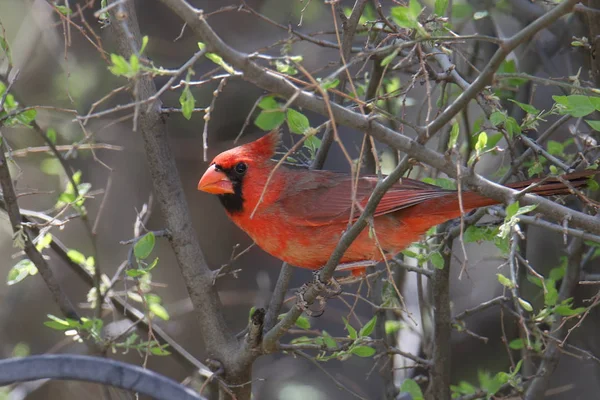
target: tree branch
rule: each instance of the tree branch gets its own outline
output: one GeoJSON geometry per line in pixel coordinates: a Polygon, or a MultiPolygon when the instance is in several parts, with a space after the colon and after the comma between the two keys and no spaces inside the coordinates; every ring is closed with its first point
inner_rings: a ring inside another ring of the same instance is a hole
{"type": "MultiPolygon", "coordinates": [[[[222,312],[222,305],[213,284],[213,275],[207,264],[198,243],[196,233],[190,222],[192,220],[168,139],[165,122],[161,116],[161,102],[158,100],[140,110],[138,126],[144,141],[145,151],[154,189],[167,229],[171,232],[170,243],[175,255],[199,322],[201,337],[209,354],[220,361],[225,369],[226,374],[238,369],[236,362],[237,341],[226,325],[222,312]]],[[[122,29],[126,25],[136,48],[141,47],[141,36],[133,2],[124,2],[125,23],[112,23],[110,26],[120,53],[128,59],[132,52],[132,47],[128,40],[128,33],[122,29]]],[[[137,96],[142,100],[150,98],[158,92],[151,78],[146,75],[137,76],[137,96]]],[[[240,383],[248,381],[248,375],[241,377],[232,377],[232,383],[240,383]]],[[[117,16],[113,13],[112,18],[117,20],[117,16]]]]}

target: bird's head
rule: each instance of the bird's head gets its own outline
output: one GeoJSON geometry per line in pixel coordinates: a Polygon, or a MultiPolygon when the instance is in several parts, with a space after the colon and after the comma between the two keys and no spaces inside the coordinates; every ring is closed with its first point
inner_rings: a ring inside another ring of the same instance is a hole
{"type": "Polygon", "coordinates": [[[250,176],[254,175],[254,172],[268,166],[273,155],[280,141],[280,135],[279,131],[275,130],[255,141],[232,149],[224,152],[215,157],[209,167],[200,180],[198,184],[198,190],[213,194],[222,195],[236,195],[241,197],[243,181],[250,176]]]}

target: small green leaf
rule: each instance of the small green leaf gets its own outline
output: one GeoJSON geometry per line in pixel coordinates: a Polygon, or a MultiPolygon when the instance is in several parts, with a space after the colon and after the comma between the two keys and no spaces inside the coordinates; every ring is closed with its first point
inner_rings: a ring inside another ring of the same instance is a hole
{"type": "Polygon", "coordinates": [[[46,133],[46,135],[48,139],[52,144],[56,144],[57,135],[56,131],[52,128],[49,128],[46,133]]]}
{"type": "Polygon", "coordinates": [[[320,83],[321,88],[324,90],[332,89],[337,87],[339,85],[340,81],[340,80],[336,78],[337,79],[331,80],[325,80],[320,83]]]}
{"type": "Polygon", "coordinates": [[[439,251],[438,251],[431,253],[430,260],[433,266],[437,269],[443,269],[445,264],[443,257],[440,253],[439,251]]]}
{"type": "Polygon", "coordinates": [[[12,267],[7,276],[7,285],[13,285],[18,283],[24,280],[28,276],[37,274],[37,269],[32,261],[28,259],[21,259],[17,264],[12,267]]]}
{"type": "Polygon", "coordinates": [[[559,112],[562,114],[568,114],[574,117],[583,117],[597,110],[600,106],[600,98],[581,95],[572,95],[568,96],[551,96],[560,107],[559,112]]]}
{"type": "Polygon", "coordinates": [[[67,252],[67,255],[71,261],[80,265],[84,265],[86,262],[86,257],[80,252],[76,250],[72,249],[67,252]]]}
{"type": "Polygon", "coordinates": [[[126,271],[126,273],[129,277],[136,278],[137,278],[143,275],[147,274],[147,271],[142,269],[130,269],[126,271]]]}
{"type": "Polygon", "coordinates": [[[363,337],[368,336],[372,333],[376,325],[377,320],[377,316],[375,316],[367,322],[360,330],[359,333],[359,337],[363,337]]]}
{"type": "Polygon", "coordinates": [[[305,134],[310,127],[310,123],[307,117],[301,113],[297,111],[292,109],[287,109],[287,121],[290,131],[297,134],[305,134]]]}
{"type": "Polygon", "coordinates": [[[197,45],[198,43],[198,48],[202,51],[206,49],[206,45],[202,42],[198,42],[197,45]]]}
{"type": "Polygon", "coordinates": [[[149,39],[147,35],[144,35],[142,39],[142,45],[139,51],[140,54],[142,54],[145,50],[147,46],[149,39]]]}
{"type": "Polygon", "coordinates": [[[186,85],[179,99],[182,109],[182,114],[186,119],[190,120],[195,107],[195,99],[188,85],[186,85]]]}
{"type": "Polygon", "coordinates": [[[263,110],[276,110],[280,109],[280,104],[275,100],[275,96],[271,95],[267,96],[264,96],[260,101],[257,106],[263,110]]]}
{"type": "Polygon", "coordinates": [[[149,256],[153,249],[155,245],[155,236],[153,232],[149,232],[143,236],[135,243],[134,248],[134,253],[137,259],[145,259],[149,256]]]}
{"type": "Polygon", "coordinates": [[[222,57],[214,53],[206,53],[206,55],[205,56],[216,64],[220,66],[227,72],[231,74],[235,74],[235,71],[229,64],[225,63],[225,62],[222,57]]]}
{"type": "Polygon", "coordinates": [[[72,10],[68,7],[63,5],[55,5],[56,9],[62,14],[66,16],[70,15],[72,14],[72,10]]]}
{"type": "Polygon", "coordinates": [[[383,67],[384,67],[391,63],[394,59],[399,53],[400,50],[399,49],[395,49],[393,52],[388,55],[382,60],[380,65],[383,67]]]}
{"type": "Polygon", "coordinates": [[[524,347],[524,343],[522,339],[520,338],[512,340],[509,344],[509,347],[514,350],[519,350],[523,348],[524,347]]]}
{"type": "Polygon", "coordinates": [[[286,113],[279,111],[268,111],[266,110],[261,112],[255,120],[254,123],[257,127],[265,131],[270,131],[279,127],[284,122],[286,118],[286,113]]]}
{"type": "Polygon", "coordinates": [[[392,18],[396,24],[403,28],[408,28],[413,29],[419,26],[418,18],[421,12],[421,7],[418,0],[410,0],[408,7],[404,6],[397,6],[391,8],[391,14],[392,18]]]}
{"type": "Polygon", "coordinates": [[[586,122],[590,127],[596,131],[600,131],[600,120],[585,120],[586,122]]]}
{"type": "Polygon", "coordinates": [[[505,122],[507,117],[503,112],[498,111],[494,111],[490,116],[489,119],[493,126],[498,126],[505,122]]]}
{"type": "Polygon", "coordinates": [[[171,354],[172,353],[165,349],[168,345],[164,344],[166,345],[160,346],[155,346],[150,348],[151,355],[152,354],[158,356],[167,356],[171,354]]]}
{"type": "Polygon", "coordinates": [[[373,356],[376,352],[377,351],[373,348],[368,346],[356,346],[351,349],[351,353],[357,356],[362,357],[369,357],[373,356]]]}
{"type": "Polygon", "coordinates": [[[307,317],[301,316],[296,320],[295,325],[302,329],[308,330],[311,327],[310,322],[307,317]]]}
{"type": "Polygon", "coordinates": [[[478,153],[482,152],[485,148],[487,144],[488,138],[487,133],[484,131],[479,134],[477,141],[475,145],[475,149],[478,153]]]}
{"type": "Polygon", "coordinates": [[[408,393],[412,398],[412,400],[424,400],[424,396],[420,387],[413,379],[407,378],[403,382],[400,388],[400,392],[404,393],[408,393]]]}
{"type": "Polygon", "coordinates": [[[445,16],[446,11],[449,3],[449,0],[435,0],[435,6],[434,11],[435,9],[435,14],[442,17],[445,16]]]}
{"type": "Polygon", "coordinates": [[[386,320],[385,323],[385,332],[388,336],[389,335],[396,333],[398,330],[402,329],[403,325],[401,321],[393,320],[386,320]]]}
{"type": "Polygon", "coordinates": [[[519,303],[523,309],[529,312],[533,312],[533,308],[531,304],[525,300],[519,297],[518,300],[519,303]]]}
{"type": "Polygon", "coordinates": [[[152,302],[154,303],[149,303],[148,306],[149,310],[156,316],[162,319],[163,320],[169,320],[169,315],[167,311],[161,304],[152,302]]]}
{"type": "Polygon", "coordinates": [[[456,146],[460,131],[460,128],[458,122],[453,122],[448,143],[448,150],[452,149],[456,146]]]}
{"type": "Polygon", "coordinates": [[[334,338],[325,331],[322,332],[322,337],[325,345],[330,349],[335,349],[337,348],[337,344],[334,338]]]}
{"type": "Polygon", "coordinates": [[[561,143],[553,140],[549,140],[547,144],[547,148],[549,153],[553,155],[559,155],[563,154],[564,150],[564,145],[561,143]]]}
{"type": "Polygon", "coordinates": [[[507,206],[505,211],[506,213],[506,218],[510,218],[509,219],[516,215],[519,209],[519,202],[517,201],[507,206]]]}
{"type": "Polygon", "coordinates": [[[525,104],[517,101],[513,99],[510,99],[508,100],[516,104],[524,111],[529,114],[535,115],[539,114],[540,111],[536,108],[533,106],[529,104],[525,104]]]}
{"type": "Polygon", "coordinates": [[[514,284],[513,283],[510,279],[506,277],[502,274],[501,273],[497,273],[497,278],[500,284],[510,289],[514,288],[514,284]]]}
{"type": "Polygon", "coordinates": [[[344,323],[347,331],[348,331],[349,337],[352,339],[357,339],[358,337],[358,335],[356,329],[350,325],[350,324],[346,318],[342,317],[344,323]]]}

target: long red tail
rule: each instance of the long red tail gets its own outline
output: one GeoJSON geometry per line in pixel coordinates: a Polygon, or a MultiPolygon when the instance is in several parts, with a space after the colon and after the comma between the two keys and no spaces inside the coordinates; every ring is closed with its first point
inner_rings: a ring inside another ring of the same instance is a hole
{"type": "MultiPolygon", "coordinates": [[[[445,196],[424,201],[424,202],[413,207],[408,208],[403,216],[405,218],[421,218],[424,224],[436,225],[450,219],[459,217],[461,213],[458,196],[456,192],[451,192],[445,196]]],[[[589,178],[600,173],[600,171],[588,170],[561,176],[562,181],[557,178],[551,178],[547,179],[541,184],[535,187],[529,192],[542,196],[563,195],[572,193],[574,188],[581,188],[586,186],[589,178]],[[568,181],[568,185],[564,183],[568,181]]],[[[498,204],[501,202],[470,191],[463,191],[462,194],[463,211],[468,212],[477,208],[498,204]]],[[[543,179],[532,179],[524,181],[508,184],[506,186],[518,190],[522,190],[533,184],[541,181],[543,179]]]]}

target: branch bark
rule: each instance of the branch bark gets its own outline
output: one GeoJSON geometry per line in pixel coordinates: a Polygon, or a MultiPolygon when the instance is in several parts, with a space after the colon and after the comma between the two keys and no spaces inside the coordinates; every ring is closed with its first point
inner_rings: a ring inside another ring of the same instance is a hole
{"type": "MultiPolygon", "coordinates": [[[[224,368],[226,381],[231,384],[241,384],[249,381],[249,368],[239,365],[238,360],[239,343],[226,325],[222,312],[222,305],[213,284],[213,275],[207,264],[198,243],[196,233],[191,224],[191,218],[175,161],[167,136],[166,124],[161,115],[161,103],[158,99],[147,108],[143,106],[139,113],[138,126],[144,141],[145,151],[155,193],[167,229],[171,232],[170,243],[175,255],[199,322],[201,337],[210,356],[218,360],[224,368]]],[[[122,12],[116,13],[114,8],[110,10],[113,22],[110,26],[119,51],[127,60],[135,49],[139,49],[141,45],[141,36],[133,2],[124,2],[122,12]]],[[[156,94],[156,88],[151,78],[146,75],[135,77],[137,100],[145,100],[156,94]]],[[[236,392],[242,398],[249,397],[250,385],[240,386],[236,392]]]]}

